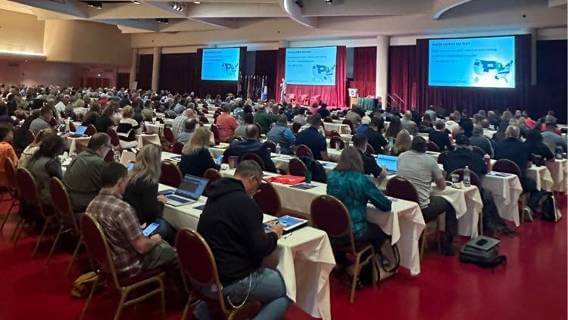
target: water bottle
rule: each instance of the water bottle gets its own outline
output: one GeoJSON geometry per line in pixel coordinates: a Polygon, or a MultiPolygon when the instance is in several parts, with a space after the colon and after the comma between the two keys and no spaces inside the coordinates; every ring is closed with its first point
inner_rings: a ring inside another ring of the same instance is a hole
{"type": "Polygon", "coordinates": [[[465,187],[470,187],[471,185],[471,181],[470,170],[468,166],[466,166],[464,170],[463,177],[463,183],[465,187]]]}
{"type": "Polygon", "coordinates": [[[275,151],[277,154],[281,154],[281,147],[279,143],[278,144],[277,142],[275,151]]]}
{"type": "Polygon", "coordinates": [[[555,155],[556,159],[561,160],[563,157],[563,150],[562,146],[558,145],[557,147],[556,145],[555,151],[555,155]]]}

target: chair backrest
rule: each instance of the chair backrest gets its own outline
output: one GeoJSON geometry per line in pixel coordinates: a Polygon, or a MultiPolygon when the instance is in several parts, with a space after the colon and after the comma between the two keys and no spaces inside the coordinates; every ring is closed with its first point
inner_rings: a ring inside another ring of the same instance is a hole
{"type": "Polygon", "coordinates": [[[88,124],[86,131],[85,130],[85,135],[90,136],[95,135],[93,134],[97,133],[96,127],[94,125],[90,124],[89,126],[88,124]]]}
{"type": "Polygon", "coordinates": [[[181,154],[184,146],[184,144],[180,142],[175,142],[173,146],[171,152],[177,154],[181,154]]]}
{"type": "Polygon", "coordinates": [[[109,134],[110,140],[112,145],[116,147],[119,146],[120,142],[120,140],[115,130],[116,129],[110,128],[107,131],[108,136],[109,134]]]}
{"type": "Polygon", "coordinates": [[[300,129],[302,126],[302,124],[294,122],[292,125],[292,130],[294,134],[298,133],[300,129]]]}
{"type": "Polygon", "coordinates": [[[169,186],[177,188],[181,183],[182,179],[182,175],[180,170],[176,164],[170,161],[162,161],[161,166],[161,170],[160,183],[165,184],[169,186]]]}
{"type": "Polygon", "coordinates": [[[176,141],[175,137],[172,131],[169,127],[164,127],[164,131],[163,132],[165,140],[169,143],[172,144],[176,141]]]}
{"type": "Polygon", "coordinates": [[[275,153],[277,148],[275,147],[277,147],[276,143],[270,140],[266,140],[264,143],[264,145],[271,151],[269,152],[275,153]]]}
{"type": "Polygon", "coordinates": [[[295,152],[297,157],[308,157],[313,158],[313,155],[311,149],[307,146],[302,144],[297,146],[295,152]]]}
{"type": "MultiPolygon", "coordinates": [[[[471,184],[479,188],[481,187],[481,181],[478,175],[474,172],[470,170],[470,180],[471,184]]],[[[460,176],[459,177],[460,181],[463,180],[464,169],[462,168],[452,171],[451,174],[447,176],[450,177],[451,177],[452,174],[456,174],[460,176]]]]}
{"type": "Polygon", "coordinates": [[[305,176],[307,169],[306,164],[305,166],[304,162],[297,158],[291,158],[289,162],[289,174],[294,176],[298,176],[305,177],[305,176]]]}
{"type": "Polygon", "coordinates": [[[69,122],[69,131],[71,132],[75,132],[76,130],[76,128],[73,122],[69,122]]]}
{"type": "Polygon", "coordinates": [[[104,162],[110,162],[114,161],[114,157],[115,153],[113,150],[109,150],[105,156],[104,160],[106,161],[104,162]]]}
{"type": "Polygon", "coordinates": [[[241,156],[239,162],[241,162],[245,160],[251,160],[257,162],[259,165],[263,170],[265,169],[265,165],[263,160],[260,156],[255,153],[249,152],[250,153],[246,153],[241,156]]]}
{"type": "Polygon", "coordinates": [[[208,179],[208,181],[207,185],[205,189],[205,195],[207,195],[210,188],[211,184],[221,178],[219,171],[213,168],[210,168],[206,170],[203,175],[204,178],[208,179]]]}
{"type": "Polygon", "coordinates": [[[34,141],[35,137],[34,133],[30,130],[27,130],[26,133],[26,137],[25,135],[26,141],[26,146],[30,144],[34,141]]]}
{"type": "Polygon", "coordinates": [[[419,199],[418,194],[414,186],[406,179],[399,176],[395,176],[388,180],[386,187],[386,192],[385,192],[388,196],[418,203],[419,199]]]}
{"type": "Polygon", "coordinates": [[[41,202],[39,194],[35,180],[33,176],[27,169],[23,168],[18,168],[15,173],[16,185],[20,196],[24,202],[31,205],[35,207],[41,207],[41,202]]]}
{"type": "Polygon", "coordinates": [[[349,235],[351,243],[352,249],[355,252],[353,232],[352,234],[351,220],[347,209],[341,201],[334,197],[329,195],[320,195],[313,200],[310,207],[310,212],[312,223],[315,227],[324,231],[332,238],[343,238],[349,235]]]}
{"type": "Polygon", "coordinates": [[[428,141],[427,146],[427,151],[438,152],[440,152],[440,148],[439,147],[436,143],[432,141],[428,141]]]}
{"type": "Polygon", "coordinates": [[[56,177],[51,177],[49,185],[49,189],[53,206],[62,221],[72,226],[76,232],[80,232],[79,231],[78,225],[74,215],[72,206],[67,192],[61,180],[56,177]]]}
{"type": "Polygon", "coordinates": [[[263,213],[273,215],[277,215],[281,210],[281,204],[280,199],[272,183],[268,182],[264,182],[260,184],[258,191],[252,196],[261,209],[263,213]]]}
{"type": "Polygon", "coordinates": [[[341,136],[338,131],[334,130],[330,130],[332,131],[329,131],[329,136],[332,137],[341,137],[341,136]]]}
{"type": "Polygon", "coordinates": [[[213,123],[210,127],[211,132],[213,133],[214,141],[216,145],[220,143],[219,132],[218,127],[214,124],[213,123]]]}
{"type": "Polygon", "coordinates": [[[345,147],[345,143],[340,137],[336,136],[331,136],[330,141],[330,148],[335,148],[339,147],[339,149],[344,149],[345,147]]]}
{"type": "MultiPolygon", "coordinates": [[[[209,246],[202,236],[195,231],[188,229],[183,229],[178,231],[175,243],[180,266],[184,280],[196,285],[209,288],[213,286],[217,288],[217,299],[213,299],[218,302],[219,306],[223,313],[227,314],[227,311],[221,289],[222,287],[219,279],[216,262],[212,252],[209,246]]],[[[198,295],[200,294],[199,290],[195,290],[198,295]]],[[[211,300],[210,298],[205,300],[211,300]]]]}
{"type": "Polygon", "coordinates": [[[472,151],[479,155],[483,158],[485,156],[486,152],[481,148],[477,146],[472,146],[472,151]]]}
{"type": "Polygon", "coordinates": [[[494,171],[507,173],[514,174],[521,178],[521,171],[518,165],[514,162],[510,160],[506,159],[501,159],[499,160],[498,160],[493,164],[492,169],[494,171]]]}
{"type": "Polygon", "coordinates": [[[95,267],[102,270],[107,273],[112,275],[115,287],[120,288],[118,280],[106,238],[99,223],[92,217],[88,214],[82,214],[80,220],[80,229],[81,235],[91,261],[95,264],[95,267]]]}
{"type": "Polygon", "coordinates": [[[15,166],[9,158],[6,158],[4,162],[4,168],[7,184],[11,189],[12,187],[17,190],[16,183],[16,179],[15,172],[16,170],[15,166]]]}
{"type": "Polygon", "coordinates": [[[376,155],[377,153],[371,144],[367,144],[366,154],[367,152],[367,154],[376,155]]]}
{"type": "Polygon", "coordinates": [[[445,161],[447,157],[448,151],[443,151],[445,152],[441,152],[438,156],[437,161],[438,164],[444,164],[445,161]]]}
{"type": "Polygon", "coordinates": [[[350,128],[352,132],[354,130],[353,126],[353,122],[352,124],[351,120],[345,119],[342,122],[342,124],[347,124],[350,128]]]}

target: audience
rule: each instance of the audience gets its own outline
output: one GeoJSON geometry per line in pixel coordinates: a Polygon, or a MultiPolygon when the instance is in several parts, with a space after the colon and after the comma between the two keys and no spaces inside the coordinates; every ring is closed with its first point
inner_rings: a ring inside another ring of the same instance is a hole
{"type": "Polygon", "coordinates": [[[416,122],[412,120],[412,114],[410,111],[406,111],[403,116],[402,120],[401,121],[401,128],[407,131],[412,135],[416,135],[418,131],[416,122]]]}
{"type": "Polygon", "coordinates": [[[178,135],[177,136],[177,142],[184,143],[184,144],[188,142],[191,138],[191,137],[194,132],[197,125],[197,121],[194,119],[187,119],[184,125],[184,130],[178,135]]]}
{"type": "Polygon", "coordinates": [[[347,113],[345,116],[345,120],[347,120],[351,122],[353,128],[357,128],[360,124],[362,119],[361,115],[358,112],[358,107],[354,106],[347,112],[347,113]]]}
{"type": "Polygon", "coordinates": [[[293,154],[293,147],[295,143],[296,138],[291,130],[288,126],[287,121],[287,117],[284,115],[279,115],[276,123],[270,130],[267,135],[267,139],[274,142],[280,146],[280,152],[283,154],[293,154]]]}
{"type": "Polygon", "coordinates": [[[211,131],[204,127],[200,127],[196,129],[189,142],[183,146],[181,160],[179,164],[179,168],[183,175],[189,174],[195,176],[202,177],[207,169],[212,168],[217,170],[221,169],[219,165],[215,163],[208,149],[210,139],[212,134],[211,131]]]}
{"type": "Polygon", "coordinates": [[[445,127],[445,123],[440,120],[436,121],[434,126],[435,130],[430,132],[429,137],[429,141],[433,142],[439,147],[441,152],[446,151],[451,149],[451,142],[449,136],[449,131],[445,127]]]}
{"type": "Polygon", "coordinates": [[[518,166],[521,172],[521,178],[520,176],[521,183],[525,192],[536,192],[536,184],[534,181],[527,177],[526,173],[529,166],[530,152],[527,145],[520,141],[520,130],[517,126],[511,125],[506,128],[505,134],[506,138],[498,144],[495,149],[495,160],[504,159],[512,161],[518,166]]]}
{"type": "Polygon", "coordinates": [[[194,118],[194,111],[191,109],[186,109],[185,111],[180,114],[173,120],[172,127],[172,132],[176,138],[180,135],[185,131],[185,126],[188,119],[190,119],[194,118]]]}
{"type": "MultiPolygon", "coordinates": [[[[283,231],[282,224],[269,224],[269,231],[265,231],[263,223],[263,213],[252,197],[261,185],[263,174],[262,168],[254,161],[243,161],[238,165],[233,178],[223,178],[213,183],[208,192],[208,198],[198,223],[197,230],[207,242],[216,261],[218,274],[223,287],[223,294],[231,305],[238,305],[245,302],[247,298],[262,303],[262,308],[254,319],[281,319],[286,311],[290,302],[286,295],[286,288],[282,277],[278,271],[270,268],[262,267],[262,261],[276,249],[278,239],[282,237],[283,231]]],[[[212,319],[205,303],[200,303],[194,313],[201,319],[212,319]]],[[[209,293],[215,288],[195,288],[209,293]]]]}
{"type": "Polygon", "coordinates": [[[373,149],[376,154],[383,153],[386,146],[388,146],[388,143],[382,134],[384,120],[380,117],[376,117],[378,118],[373,118],[369,126],[369,129],[364,132],[367,137],[368,143],[373,149]]]}
{"type": "Polygon", "coordinates": [[[301,145],[306,145],[311,151],[313,155],[315,160],[328,160],[327,149],[327,143],[325,138],[319,131],[322,124],[321,120],[321,116],[318,114],[314,114],[308,119],[309,127],[299,132],[296,137],[296,146],[301,145]]]}
{"type": "Polygon", "coordinates": [[[55,134],[54,130],[50,128],[40,131],[35,137],[32,143],[31,143],[24,149],[20,155],[20,158],[18,162],[18,167],[26,167],[28,162],[32,157],[39,149],[42,142],[48,135],[55,134]]]}
{"type": "Polygon", "coordinates": [[[531,154],[530,155],[532,161],[539,165],[543,164],[547,161],[554,160],[555,156],[553,152],[549,149],[547,145],[543,143],[543,136],[538,130],[534,129],[529,131],[528,130],[525,143],[527,147],[531,154]]]}
{"type": "Polygon", "coordinates": [[[56,177],[62,180],[62,168],[58,156],[63,153],[65,145],[63,139],[56,134],[53,132],[46,134],[38,149],[29,160],[24,168],[28,169],[35,179],[40,198],[43,204],[47,205],[51,204],[51,196],[49,190],[49,185],[51,177],[56,177]]]}
{"type": "Polygon", "coordinates": [[[276,114],[266,109],[264,105],[260,105],[258,110],[254,115],[254,122],[258,124],[260,126],[261,132],[262,134],[266,134],[270,129],[272,124],[276,121],[276,114]]]}
{"type": "Polygon", "coordinates": [[[480,148],[481,149],[488,155],[492,158],[494,157],[494,151],[490,139],[484,136],[484,133],[483,128],[479,127],[475,127],[472,132],[472,136],[469,138],[471,146],[475,146],[480,148]]]}
{"type": "Polygon", "coordinates": [[[246,139],[243,141],[234,141],[225,151],[223,155],[224,161],[228,161],[229,157],[234,156],[242,157],[244,155],[248,153],[253,153],[259,156],[262,160],[264,164],[264,169],[271,172],[276,172],[276,168],[270,156],[271,152],[266,146],[258,140],[259,134],[259,128],[255,125],[248,125],[246,128],[246,139]]]}
{"type": "Polygon", "coordinates": [[[29,129],[34,135],[38,134],[40,130],[51,128],[51,126],[50,122],[52,121],[53,117],[53,113],[52,109],[48,106],[43,106],[40,110],[40,112],[39,117],[35,118],[31,123],[29,127],[29,129]]]}
{"type": "Polygon", "coordinates": [[[2,125],[0,128],[0,187],[15,187],[8,184],[5,168],[5,161],[11,161],[15,168],[18,163],[18,158],[16,154],[14,149],[11,144],[14,137],[11,125],[2,125]]]}
{"type": "Polygon", "coordinates": [[[228,142],[233,136],[238,126],[237,120],[230,114],[231,110],[230,106],[227,104],[223,104],[222,111],[216,119],[216,125],[218,129],[219,137],[220,142],[228,142]]]}
{"type": "Polygon", "coordinates": [[[542,133],[543,142],[547,145],[552,153],[556,153],[558,149],[565,153],[567,152],[567,142],[566,137],[563,137],[555,131],[557,130],[556,126],[556,121],[557,121],[555,117],[548,114],[545,118],[545,129],[542,133]]]}
{"type": "Polygon", "coordinates": [[[376,178],[382,178],[386,177],[386,171],[379,167],[374,156],[367,154],[368,141],[366,136],[362,134],[357,134],[352,137],[354,147],[359,151],[361,158],[363,162],[363,170],[365,174],[372,174],[376,178]]]}
{"type": "Polygon", "coordinates": [[[458,134],[456,137],[456,143],[455,150],[448,152],[443,163],[444,170],[449,174],[457,169],[462,169],[466,166],[480,177],[481,177],[487,173],[487,167],[481,155],[472,151],[470,144],[470,139],[464,134],[458,134]]]}
{"type": "Polygon", "coordinates": [[[97,132],[102,132],[107,133],[110,128],[114,127],[115,124],[112,118],[112,117],[114,113],[114,108],[110,105],[103,109],[102,115],[97,118],[96,117],[95,126],[97,132]]]}
{"type": "Polygon", "coordinates": [[[63,177],[63,183],[69,195],[73,208],[75,212],[82,212],[99,192],[102,186],[101,175],[103,169],[105,165],[104,159],[106,155],[112,148],[110,141],[110,137],[105,133],[96,133],[89,140],[86,150],[80,153],[68,166],[63,177]]]}
{"type": "Polygon", "coordinates": [[[360,126],[356,128],[355,133],[358,134],[365,134],[369,128],[369,126],[371,122],[371,118],[368,116],[364,116],[361,121],[361,125],[360,126]]]}
{"type": "Polygon", "coordinates": [[[393,147],[391,151],[391,155],[396,156],[397,156],[406,151],[411,149],[412,138],[407,130],[403,129],[397,134],[395,142],[393,147]]]}
{"type": "Polygon", "coordinates": [[[446,186],[445,180],[441,170],[433,157],[426,154],[427,144],[424,138],[418,136],[413,139],[411,150],[402,153],[399,157],[397,175],[398,175],[410,181],[417,190],[419,203],[424,219],[427,223],[437,219],[438,215],[445,213],[445,231],[444,236],[441,242],[442,253],[446,255],[452,255],[453,251],[452,244],[453,238],[457,233],[457,220],[455,211],[452,205],[441,196],[432,196],[432,182],[435,182],[437,188],[443,190],[446,186]]]}

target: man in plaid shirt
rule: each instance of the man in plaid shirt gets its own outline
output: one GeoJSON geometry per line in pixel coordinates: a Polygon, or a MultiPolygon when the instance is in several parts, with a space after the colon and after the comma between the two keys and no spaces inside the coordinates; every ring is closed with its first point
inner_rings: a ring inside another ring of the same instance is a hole
{"type": "Polygon", "coordinates": [[[122,200],[122,195],[128,183],[127,170],[123,165],[112,161],[104,167],[101,177],[103,187],[87,208],[86,212],[94,218],[101,226],[109,244],[112,259],[117,272],[123,275],[134,276],[145,270],[175,265],[177,261],[177,256],[174,249],[157,234],[150,237],[144,236],[138,219],[134,210],[129,204],[122,200]]]}

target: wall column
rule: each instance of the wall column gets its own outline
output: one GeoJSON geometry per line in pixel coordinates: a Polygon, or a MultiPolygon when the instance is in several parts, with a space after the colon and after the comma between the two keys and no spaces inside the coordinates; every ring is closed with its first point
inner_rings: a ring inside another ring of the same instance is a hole
{"type": "Polygon", "coordinates": [[[137,73],[138,67],[138,49],[133,47],[132,52],[131,63],[129,77],[129,84],[130,88],[131,88],[135,87],[133,85],[136,80],[137,73]]]}
{"type": "Polygon", "coordinates": [[[383,109],[386,105],[387,99],[388,69],[388,56],[390,41],[390,36],[377,36],[377,44],[376,67],[376,92],[375,94],[377,97],[382,99],[383,109]]]}
{"type": "Polygon", "coordinates": [[[151,89],[154,91],[158,91],[159,85],[160,60],[161,56],[161,47],[154,47],[153,53],[153,57],[152,76],[151,89]]]}
{"type": "Polygon", "coordinates": [[[538,80],[537,77],[537,46],[538,36],[537,29],[530,29],[531,41],[530,63],[531,68],[530,69],[531,74],[530,81],[531,85],[534,86],[536,85],[538,80]]]}

